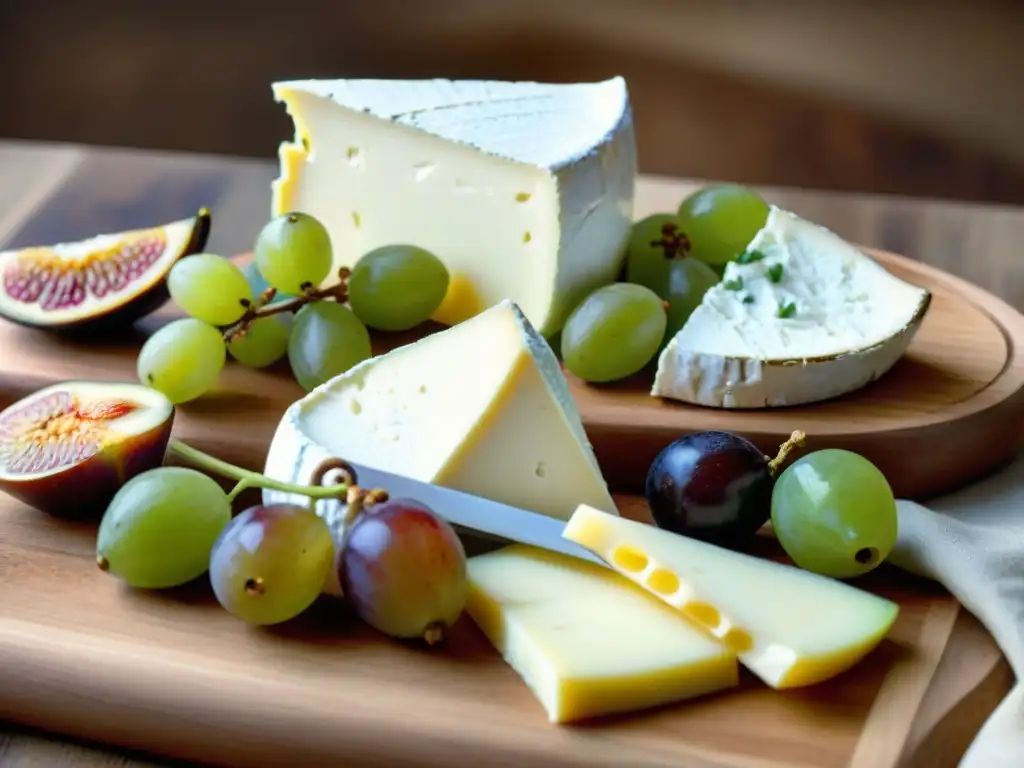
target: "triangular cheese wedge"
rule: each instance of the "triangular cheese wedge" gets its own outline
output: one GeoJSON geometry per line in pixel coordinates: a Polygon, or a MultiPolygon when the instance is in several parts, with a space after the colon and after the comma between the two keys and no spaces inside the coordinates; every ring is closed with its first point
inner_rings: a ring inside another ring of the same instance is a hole
{"type": "MultiPolygon", "coordinates": [[[[612,514],[618,514],[554,353],[512,302],[505,301],[465,322],[366,361],[312,391],[287,410],[270,445],[265,471],[272,479],[307,484],[315,468],[327,457],[339,458],[467,492],[557,518],[568,519],[580,500],[612,514]]],[[[264,498],[270,501],[286,498],[274,491],[265,491],[264,498]]],[[[320,501],[324,511],[335,502],[320,501]]]]}
{"type": "Polygon", "coordinates": [[[273,184],[273,214],[299,209],[321,219],[332,238],[336,267],[351,266],[366,252],[381,245],[407,243],[430,250],[446,264],[452,277],[450,294],[436,319],[456,323],[506,298],[514,300],[545,337],[559,330],[567,314],[590,290],[616,279],[631,223],[636,167],[636,153],[632,114],[625,82],[618,77],[599,83],[557,84],[481,81],[309,80],[274,83],[274,97],[284,103],[296,126],[295,140],[280,146],[280,176],[273,184]]]}
{"type": "Polygon", "coordinates": [[[706,292],[700,305],[661,353],[651,394],[712,407],[749,408],[796,405],[829,399],[859,389],[885,374],[907,350],[930,305],[930,291],[899,279],[852,244],[827,229],[773,206],[764,225],[749,245],[743,262],[729,262],[721,282],[706,292]]]}
{"type": "Polygon", "coordinates": [[[618,572],[673,607],[738,654],[741,663],[774,688],[789,688],[822,682],[850,668],[881,642],[897,618],[899,605],[844,583],[793,567],[725,549],[644,524],[582,506],[573,514],[562,535],[591,551],[618,572]]]}
{"type": "Polygon", "coordinates": [[[637,710],[687,699],[732,687],[738,684],[738,666],[734,655],[721,645],[701,634],[673,611],[609,569],[566,556],[518,545],[469,559],[470,596],[466,610],[511,667],[515,669],[542,704],[551,722],[560,723],[637,710]]]}

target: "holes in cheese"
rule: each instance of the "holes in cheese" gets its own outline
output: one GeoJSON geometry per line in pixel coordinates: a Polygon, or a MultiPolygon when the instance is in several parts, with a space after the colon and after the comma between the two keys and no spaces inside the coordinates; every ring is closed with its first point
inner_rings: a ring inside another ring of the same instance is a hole
{"type": "Polygon", "coordinates": [[[273,83],[272,91],[312,150],[289,155],[296,142],[282,144],[279,178],[273,182],[275,214],[297,209],[316,217],[327,229],[333,245],[333,274],[375,248],[394,243],[414,244],[439,256],[452,276],[460,275],[471,283],[473,302],[451,301],[435,319],[448,325],[464,321],[505,299],[515,302],[543,336],[552,337],[584,294],[617,278],[631,225],[637,160],[633,114],[625,81],[617,77],[600,82],[578,84],[440,80],[297,80],[273,83]],[[348,211],[360,209],[364,225],[352,228],[348,211]]]}
{"type": "Polygon", "coordinates": [[[789,688],[822,682],[850,668],[880,643],[898,617],[898,604],[846,584],[787,565],[735,552],[580,505],[562,532],[564,537],[590,550],[618,572],[674,608],[739,655],[740,662],[773,688],[789,688]]]}
{"type": "Polygon", "coordinates": [[[670,595],[676,593],[680,587],[680,583],[678,577],[670,571],[662,569],[655,569],[647,575],[646,583],[649,589],[657,593],[665,595],[670,595]]]}
{"type": "Polygon", "coordinates": [[[519,544],[469,559],[470,596],[466,610],[511,667],[519,674],[543,706],[551,722],[562,723],[616,713],[622,713],[689,699],[738,685],[738,665],[734,654],[684,621],[672,610],[608,568],[519,544]]]}

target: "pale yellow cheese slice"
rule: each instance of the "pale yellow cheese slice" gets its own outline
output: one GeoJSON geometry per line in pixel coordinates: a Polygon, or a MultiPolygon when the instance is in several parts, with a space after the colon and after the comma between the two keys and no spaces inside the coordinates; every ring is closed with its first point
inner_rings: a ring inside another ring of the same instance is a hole
{"type": "Polygon", "coordinates": [[[740,662],[772,687],[782,689],[819,683],[849,669],[880,643],[897,618],[899,605],[850,585],[791,566],[732,551],[581,505],[567,523],[562,535],[593,552],[618,572],[675,608],[738,654],[740,662]]]}
{"type": "Polygon", "coordinates": [[[736,656],[719,643],[701,633],[672,610],[609,569],[574,558],[518,544],[469,559],[470,596],[467,611],[502,656],[521,677],[545,709],[551,723],[561,723],[644,709],[719,691],[739,684],[736,656]]]}

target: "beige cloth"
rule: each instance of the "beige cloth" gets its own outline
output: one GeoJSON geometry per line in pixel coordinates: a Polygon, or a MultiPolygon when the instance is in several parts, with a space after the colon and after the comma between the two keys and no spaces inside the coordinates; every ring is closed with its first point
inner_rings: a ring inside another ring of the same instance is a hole
{"type": "Polygon", "coordinates": [[[961,761],[960,768],[1024,768],[1024,685],[1020,682],[1024,668],[1024,456],[1007,469],[960,492],[929,502],[928,507],[909,501],[898,501],[899,539],[889,561],[909,571],[937,580],[986,626],[1006,656],[1018,680],[1008,696],[991,715],[961,761]]]}

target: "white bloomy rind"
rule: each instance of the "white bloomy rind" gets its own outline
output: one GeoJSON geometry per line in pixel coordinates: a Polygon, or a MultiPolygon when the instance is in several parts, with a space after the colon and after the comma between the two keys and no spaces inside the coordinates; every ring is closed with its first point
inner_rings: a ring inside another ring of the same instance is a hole
{"type": "Polygon", "coordinates": [[[747,247],[765,258],[745,264],[730,262],[720,283],[708,291],[699,307],[661,353],[651,395],[706,406],[735,409],[789,406],[826,400],[860,389],[885,374],[905,353],[927,312],[931,297],[929,291],[899,279],[854,246],[827,229],[773,206],[766,223],[747,247]]]}
{"type": "Polygon", "coordinates": [[[514,301],[543,336],[558,331],[569,311],[591,290],[614,280],[621,266],[632,218],[637,163],[633,118],[625,81],[619,77],[602,82],[574,84],[486,81],[308,80],[273,83],[274,97],[284,104],[295,125],[295,140],[280,145],[280,176],[273,184],[273,215],[299,209],[318,218],[327,228],[334,247],[334,268],[351,267],[363,254],[379,246],[406,242],[430,250],[447,265],[454,284],[473,297],[448,322],[459,321],[506,298],[514,301]]]}

